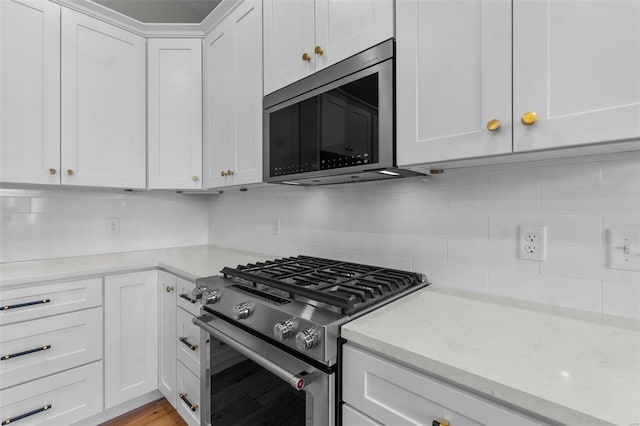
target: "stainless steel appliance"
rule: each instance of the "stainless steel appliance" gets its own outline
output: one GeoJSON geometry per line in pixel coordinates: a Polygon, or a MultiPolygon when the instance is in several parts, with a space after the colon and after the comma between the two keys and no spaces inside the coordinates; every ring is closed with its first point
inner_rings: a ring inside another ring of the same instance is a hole
{"type": "Polygon", "coordinates": [[[324,426],[337,424],[336,395],[340,329],[341,325],[382,305],[428,285],[425,275],[411,272],[305,256],[300,256],[223,269],[222,275],[199,279],[193,297],[202,303],[202,315],[193,321],[201,328],[201,345],[210,349],[201,353],[201,425],[215,425],[258,424],[324,426]]]}
{"type": "Polygon", "coordinates": [[[264,100],[264,121],[263,170],[265,182],[305,185],[316,185],[377,180],[419,175],[415,172],[396,168],[395,156],[394,46],[392,39],[369,49],[266,96],[264,100]]]}

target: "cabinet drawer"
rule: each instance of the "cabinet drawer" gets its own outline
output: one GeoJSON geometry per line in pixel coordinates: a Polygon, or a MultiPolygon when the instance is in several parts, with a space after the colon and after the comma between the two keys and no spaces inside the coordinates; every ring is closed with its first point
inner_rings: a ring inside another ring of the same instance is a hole
{"type": "Polygon", "coordinates": [[[48,426],[66,426],[101,412],[103,395],[102,361],[93,363],[8,389],[0,391],[0,408],[2,424],[17,422],[17,418],[29,413],[34,413],[23,418],[17,424],[24,426],[44,424],[48,426]]]}
{"type": "Polygon", "coordinates": [[[543,425],[523,415],[418,372],[352,346],[345,344],[343,362],[343,398],[345,402],[381,423],[398,426],[404,425],[429,424],[434,420],[448,420],[457,426],[495,425],[526,426],[543,425]]]}
{"type": "Polygon", "coordinates": [[[200,425],[200,416],[201,412],[200,405],[200,383],[199,378],[188,369],[179,361],[177,361],[177,390],[178,394],[177,403],[177,411],[186,422],[191,426],[200,425]]]}
{"type": "Polygon", "coordinates": [[[200,312],[201,304],[192,298],[192,292],[195,288],[195,283],[190,282],[180,278],[177,278],[177,290],[176,294],[177,300],[177,305],[181,307],[195,316],[199,316],[200,312]]]}
{"type": "Polygon", "coordinates": [[[177,309],[177,359],[180,361],[195,374],[199,374],[200,368],[200,351],[203,349],[200,345],[200,329],[191,322],[193,316],[182,309],[177,309]]]}
{"type": "Polygon", "coordinates": [[[94,307],[102,304],[102,278],[93,278],[52,284],[36,285],[29,287],[4,290],[0,291],[0,325],[8,324],[94,307]]]}
{"type": "Polygon", "coordinates": [[[382,426],[380,423],[376,422],[347,404],[342,405],[342,422],[343,426],[382,426]]]}
{"type": "Polygon", "coordinates": [[[60,371],[98,360],[102,358],[102,307],[60,315],[54,317],[34,320],[0,327],[0,385],[2,389],[60,371]]]}

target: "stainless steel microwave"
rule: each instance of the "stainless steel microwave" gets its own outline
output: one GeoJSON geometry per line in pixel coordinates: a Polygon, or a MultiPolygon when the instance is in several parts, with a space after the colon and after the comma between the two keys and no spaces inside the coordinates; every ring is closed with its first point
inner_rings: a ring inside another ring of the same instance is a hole
{"type": "Polygon", "coordinates": [[[390,39],[371,48],[266,96],[264,100],[264,121],[263,170],[265,182],[304,185],[316,185],[396,178],[417,173],[395,168],[395,156],[394,41],[390,39]]]}

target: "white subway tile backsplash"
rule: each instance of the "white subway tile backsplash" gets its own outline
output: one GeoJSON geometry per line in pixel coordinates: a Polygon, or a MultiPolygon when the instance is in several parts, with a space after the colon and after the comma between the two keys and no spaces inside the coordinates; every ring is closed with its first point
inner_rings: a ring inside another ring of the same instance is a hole
{"type": "Polygon", "coordinates": [[[614,183],[587,185],[561,186],[544,186],[540,188],[541,208],[542,213],[565,214],[597,214],[631,212],[640,212],[640,182],[620,182],[614,183]]]}
{"type": "Polygon", "coordinates": [[[0,261],[4,262],[157,248],[204,244],[208,243],[208,200],[204,198],[192,198],[171,193],[128,193],[112,190],[65,188],[24,189],[2,188],[0,192],[0,235],[0,261]],[[108,234],[107,220],[113,217],[120,217],[120,234],[108,234]]]}
{"type": "Polygon", "coordinates": [[[413,215],[413,234],[419,236],[446,238],[477,239],[488,239],[488,215],[459,214],[452,214],[430,215],[413,215]]]}
{"type": "Polygon", "coordinates": [[[538,187],[522,187],[518,191],[514,191],[508,188],[504,188],[481,190],[462,190],[450,191],[449,211],[453,213],[510,212],[539,212],[538,187]]]}
{"type": "Polygon", "coordinates": [[[435,285],[443,286],[484,293],[488,293],[488,269],[484,268],[466,265],[440,262],[424,259],[413,258],[413,271],[426,274],[429,281],[435,285]]]}
{"type": "Polygon", "coordinates": [[[600,182],[601,176],[599,164],[595,161],[579,164],[567,164],[559,166],[542,166],[520,167],[502,170],[493,170],[489,172],[489,187],[503,187],[512,188],[516,186],[520,188],[557,185],[574,185],[595,184],[600,182]]]}
{"type": "Polygon", "coordinates": [[[631,318],[640,320],[640,285],[632,285],[607,282],[602,282],[602,309],[603,313],[613,315],[631,318]]]}
{"type": "Polygon", "coordinates": [[[424,238],[411,236],[395,235],[385,235],[383,238],[383,253],[387,255],[392,255],[406,257],[410,258],[413,257],[425,259],[431,259],[445,262],[447,258],[447,240],[438,238],[424,238]]]}
{"type": "Polygon", "coordinates": [[[383,193],[384,213],[421,214],[433,214],[446,213],[448,209],[448,193],[445,191],[423,191],[419,192],[409,192],[383,193]]]}
{"type": "Polygon", "coordinates": [[[631,156],[633,158],[603,161],[602,164],[602,177],[604,183],[616,182],[640,181],[640,156],[631,156]]]}

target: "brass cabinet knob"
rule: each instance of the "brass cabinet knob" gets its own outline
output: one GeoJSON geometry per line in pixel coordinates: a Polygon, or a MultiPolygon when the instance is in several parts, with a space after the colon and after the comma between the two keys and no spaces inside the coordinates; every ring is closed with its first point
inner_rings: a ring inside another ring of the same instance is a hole
{"type": "Polygon", "coordinates": [[[74,173],[75,172],[71,169],[67,169],[66,172],[67,175],[72,176],[74,173]]]}
{"type": "Polygon", "coordinates": [[[444,420],[440,421],[435,420],[432,422],[432,426],[449,426],[450,424],[448,420],[444,420]]]}
{"type": "Polygon", "coordinates": [[[198,181],[199,179],[199,177],[197,176],[192,176],[192,180],[194,181],[198,181]]]}
{"type": "Polygon", "coordinates": [[[302,60],[306,62],[309,62],[311,60],[311,56],[306,52],[304,52],[302,56],[302,60]]]}
{"type": "Polygon", "coordinates": [[[222,177],[226,177],[227,176],[227,172],[225,171],[221,171],[220,174],[222,177]]]}
{"type": "Polygon", "coordinates": [[[315,46],[314,53],[317,55],[321,55],[323,54],[323,50],[321,46],[315,46]]]}
{"type": "Polygon", "coordinates": [[[234,175],[234,171],[230,170],[227,170],[227,176],[232,176],[234,175]]]}
{"type": "Polygon", "coordinates": [[[534,112],[526,112],[522,115],[521,120],[522,124],[526,125],[530,125],[534,124],[537,120],[537,114],[534,112]]]}
{"type": "Polygon", "coordinates": [[[499,120],[497,119],[493,119],[489,121],[488,121],[486,126],[489,131],[493,132],[497,131],[500,127],[501,124],[499,120]]]}
{"type": "Polygon", "coordinates": [[[49,174],[54,175],[58,172],[57,171],[55,168],[50,168],[48,171],[49,174]]]}
{"type": "Polygon", "coordinates": [[[169,293],[173,291],[174,289],[174,287],[168,286],[166,288],[167,293],[169,293]]]}

